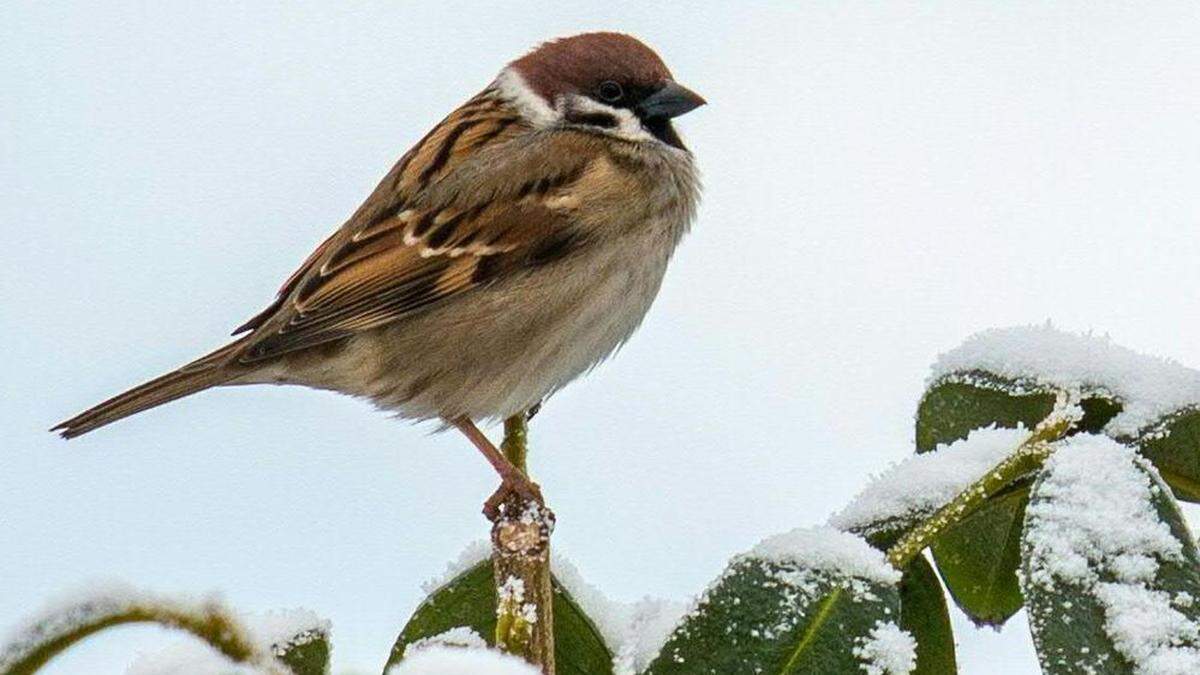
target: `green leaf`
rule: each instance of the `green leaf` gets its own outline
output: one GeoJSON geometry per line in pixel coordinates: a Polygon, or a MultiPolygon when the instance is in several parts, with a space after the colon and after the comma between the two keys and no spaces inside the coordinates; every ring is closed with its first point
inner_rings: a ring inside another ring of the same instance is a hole
{"type": "Polygon", "coordinates": [[[900,584],[900,627],[910,633],[917,641],[917,665],[910,675],[952,675],[957,672],[955,644],[944,594],[933,568],[924,556],[917,556],[905,571],[900,584]]]}
{"type": "MultiPolygon", "coordinates": [[[[1179,546],[1179,557],[1165,557],[1152,550],[1140,554],[1152,558],[1158,569],[1148,582],[1118,576],[1120,569],[1129,576],[1128,565],[1136,548],[1098,560],[1093,546],[1085,546],[1065,579],[1056,567],[1047,565],[1047,559],[1061,559],[1061,553],[1036,550],[1033,537],[1040,527],[1042,540],[1062,538],[1064,531],[1081,532],[1077,523],[1067,520],[1045,524],[1063,511],[1062,502],[1072,496],[1060,486],[1047,489],[1048,476],[1044,475],[1033,485],[1026,531],[1022,544],[1022,577],[1035,645],[1043,671],[1049,675],[1086,673],[1121,675],[1159,670],[1145,669],[1145,662],[1134,665],[1129,644],[1123,648],[1112,631],[1129,617],[1114,618],[1112,601],[1114,590],[1132,595],[1142,601],[1157,594],[1162,604],[1143,608],[1135,619],[1143,632],[1133,642],[1132,651],[1145,657],[1155,650],[1144,637],[1148,620],[1165,626],[1173,621],[1169,616],[1176,612],[1175,619],[1200,623],[1200,587],[1200,555],[1170,490],[1150,465],[1130,452],[1127,456],[1131,467],[1148,480],[1147,498],[1159,523],[1164,523],[1179,546]],[[1077,567],[1086,561],[1086,573],[1077,567]]],[[[1117,541],[1131,530],[1140,532],[1148,529],[1146,523],[1114,522],[1105,509],[1105,519],[1088,535],[1094,539],[1117,541]]],[[[1078,496],[1070,507],[1092,513],[1106,508],[1106,504],[1086,505],[1115,498],[1108,489],[1112,482],[1099,478],[1097,487],[1087,494],[1087,502],[1080,505],[1078,496]]],[[[1193,633],[1169,640],[1169,647],[1186,651],[1200,648],[1200,640],[1193,633]]],[[[1192,650],[1188,666],[1176,662],[1174,672],[1194,672],[1200,660],[1192,650]]],[[[1094,455],[1084,457],[1084,471],[1095,471],[1094,455]]],[[[1115,605],[1128,607],[1128,601],[1115,605]]]]}
{"type": "Polygon", "coordinates": [[[972,430],[994,425],[1003,428],[1015,428],[1021,425],[1031,430],[1053,410],[1056,394],[1053,390],[1039,384],[1008,379],[982,371],[969,371],[940,378],[929,387],[919,404],[916,421],[916,452],[930,452],[939,445],[965,439],[972,430]]]}
{"type": "Polygon", "coordinates": [[[931,548],[939,570],[954,601],[976,625],[1001,625],[1021,608],[1023,601],[1016,572],[1020,561],[1020,538],[1028,494],[1028,487],[999,495],[943,533],[931,548]]]}
{"type": "Polygon", "coordinates": [[[273,645],[272,650],[276,658],[287,666],[294,675],[326,675],[329,671],[330,646],[329,637],[324,631],[314,629],[305,631],[289,639],[286,643],[273,645]]]}
{"type": "Polygon", "coordinates": [[[1178,499],[1193,502],[1200,502],[1200,409],[1190,408],[1173,413],[1142,431],[1136,439],[1117,439],[1131,441],[1137,445],[1143,455],[1153,463],[1178,499]]]}
{"type": "MultiPolygon", "coordinates": [[[[395,642],[384,671],[402,659],[406,648],[415,641],[436,636],[453,628],[464,626],[472,629],[490,644],[494,644],[497,601],[491,561],[485,559],[432,593],[417,609],[395,642]]],[[[601,675],[612,672],[612,656],[594,624],[556,579],[553,605],[556,667],[559,675],[601,675]]]]}
{"type": "Polygon", "coordinates": [[[899,616],[900,601],[898,589],[892,585],[748,557],[737,558],[668,640],[658,656],[646,670],[647,675],[712,673],[718,674],[862,673],[862,663],[853,652],[879,622],[894,622],[899,616]]]}

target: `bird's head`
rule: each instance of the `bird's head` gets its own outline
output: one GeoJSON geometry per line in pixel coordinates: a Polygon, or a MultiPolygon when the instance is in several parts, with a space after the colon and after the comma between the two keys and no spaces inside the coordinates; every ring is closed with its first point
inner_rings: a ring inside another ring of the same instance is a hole
{"type": "Polygon", "coordinates": [[[583,128],[635,142],[660,142],[679,149],[685,149],[671,123],[672,119],[705,104],[705,99],[676,82],[662,60],[652,49],[633,37],[616,32],[597,32],[577,35],[546,42],[509,64],[501,73],[496,83],[501,92],[512,101],[533,124],[545,127],[563,125],[583,128]]]}

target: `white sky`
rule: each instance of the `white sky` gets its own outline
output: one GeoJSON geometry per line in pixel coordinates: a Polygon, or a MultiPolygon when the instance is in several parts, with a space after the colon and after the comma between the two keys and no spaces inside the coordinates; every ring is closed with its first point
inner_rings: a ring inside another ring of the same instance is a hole
{"type": "MultiPolygon", "coordinates": [[[[248,388],[205,393],[68,444],[43,431],[67,415],[208,350],[269,301],[278,283],[357,205],[398,156],[444,114],[486,84],[503,63],[544,38],[590,29],[625,29],[657,48],[680,79],[711,101],[680,124],[705,174],[706,200],[644,328],[617,358],[551,400],[534,423],[532,466],[560,520],[554,544],[612,597],[686,596],[702,589],[730,556],[772,533],[826,520],[876,472],[911,452],[912,416],[933,358],[977,329],[1050,320],[1065,328],[1109,333],[1120,343],[1200,367],[1200,87],[1200,4],[902,4],[577,2],[530,3],[384,3],[337,10],[325,6],[83,6],[9,2],[0,12],[0,226],[8,255],[0,270],[4,383],[0,391],[0,633],[55,594],[99,578],[120,578],[163,592],[220,590],[239,609],[305,606],[334,620],[336,670],[377,673],[426,580],[487,528],[478,511],[495,478],[464,440],[396,422],[349,398],[297,389],[248,388]]],[[[1037,672],[1025,622],[1018,617],[1001,632],[975,631],[956,615],[963,674],[1037,672]]],[[[120,672],[135,654],[175,639],[151,628],[126,628],[96,638],[45,672],[120,672]]]]}

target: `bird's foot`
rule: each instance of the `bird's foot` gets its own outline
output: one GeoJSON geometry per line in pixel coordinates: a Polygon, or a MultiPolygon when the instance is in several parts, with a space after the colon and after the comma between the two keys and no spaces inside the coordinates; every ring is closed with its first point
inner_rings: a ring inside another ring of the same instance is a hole
{"type": "Polygon", "coordinates": [[[501,474],[501,485],[485,503],[483,509],[484,515],[490,520],[494,522],[506,516],[513,516],[528,511],[531,505],[536,506],[538,511],[550,512],[544,505],[544,500],[539,486],[518,470],[501,474]]]}

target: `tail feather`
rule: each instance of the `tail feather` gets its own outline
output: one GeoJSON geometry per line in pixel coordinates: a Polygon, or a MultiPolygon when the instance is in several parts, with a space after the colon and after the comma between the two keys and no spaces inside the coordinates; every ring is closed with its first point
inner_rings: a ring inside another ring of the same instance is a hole
{"type": "Polygon", "coordinates": [[[233,358],[245,342],[244,337],[177,370],[158,377],[95,406],[72,418],[58,424],[50,431],[58,431],[63,438],[74,438],[126,417],[229,381],[242,374],[243,370],[233,362],[233,358]]]}

